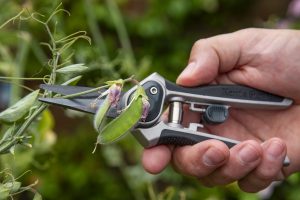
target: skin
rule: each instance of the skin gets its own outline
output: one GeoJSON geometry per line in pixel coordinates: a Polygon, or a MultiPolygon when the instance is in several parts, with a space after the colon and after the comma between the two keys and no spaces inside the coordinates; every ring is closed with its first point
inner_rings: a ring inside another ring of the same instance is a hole
{"type": "MultiPolygon", "coordinates": [[[[215,126],[206,126],[208,132],[218,135],[238,140],[242,142],[230,149],[220,141],[212,140],[205,141],[192,146],[177,147],[165,146],[159,146],[144,150],[142,160],[145,170],[153,174],[159,173],[171,162],[176,171],[185,175],[196,177],[204,185],[210,187],[228,184],[237,181],[240,188],[246,192],[257,192],[267,187],[275,180],[282,180],[291,174],[300,170],[300,161],[299,157],[300,149],[300,55],[300,32],[291,30],[246,29],[236,32],[217,36],[197,41],[192,48],[188,65],[178,78],[176,83],[185,86],[197,86],[205,84],[241,84],[293,99],[293,105],[286,110],[262,110],[230,109],[230,117],[225,123],[215,126]],[[282,161],[287,154],[292,163],[287,167],[282,167],[282,161]]],[[[199,114],[189,113],[183,117],[185,121],[199,121],[199,114]]]]}

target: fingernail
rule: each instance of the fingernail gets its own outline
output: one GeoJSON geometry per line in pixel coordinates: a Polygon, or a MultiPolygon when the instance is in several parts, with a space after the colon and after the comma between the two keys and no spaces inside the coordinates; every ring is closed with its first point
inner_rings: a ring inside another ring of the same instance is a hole
{"type": "Polygon", "coordinates": [[[259,158],[259,154],[258,151],[251,145],[247,144],[239,151],[238,155],[240,159],[243,163],[250,163],[255,161],[259,158]]]}
{"type": "Polygon", "coordinates": [[[280,142],[274,141],[270,143],[267,147],[267,152],[268,156],[269,156],[274,159],[276,159],[280,156],[281,156],[284,150],[284,145],[280,142]]]}
{"type": "Polygon", "coordinates": [[[223,152],[216,148],[212,147],[208,149],[203,156],[203,163],[208,166],[214,166],[218,165],[224,161],[225,160],[225,156],[223,152]]]}
{"type": "Polygon", "coordinates": [[[195,62],[190,62],[179,76],[178,78],[181,78],[187,76],[191,76],[191,73],[192,75],[195,68],[196,64],[195,62]]]}

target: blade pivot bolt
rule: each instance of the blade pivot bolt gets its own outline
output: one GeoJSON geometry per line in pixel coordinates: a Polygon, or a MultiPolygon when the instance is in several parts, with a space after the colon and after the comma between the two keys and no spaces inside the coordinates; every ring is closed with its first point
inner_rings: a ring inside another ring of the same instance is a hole
{"type": "Polygon", "coordinates": [[[157,88],[153,86],[153,87],[150,88],[150,93],[154,95],[158,93],[158,89],[157,88]]]}

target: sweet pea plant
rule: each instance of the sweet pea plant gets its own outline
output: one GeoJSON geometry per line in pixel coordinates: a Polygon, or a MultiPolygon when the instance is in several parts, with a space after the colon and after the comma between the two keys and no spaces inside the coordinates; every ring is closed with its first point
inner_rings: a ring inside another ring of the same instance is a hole
{"type": "MultiPolygon", "coordinates": [[[[105,97],[103,105],[98,109],[94,119],[94,127],[99,134],[96,144],[110,143],[121,137],[125,133],[141,119],[145,119],[149,108],[149,104],[144,90],[133,77],[122,80],[109,81],[103,86],[97,87],[91,91],[107,88],[95,101],[100,98],[105,97]],[[124,110],[120,111],[120,116],[108,123],[102,130],[103,119],[111,106],[116,106],[120,98],[121,91],[125,83],[132,82],[137,85],[137,89],[130,103],[124,110]]],[[[57,23],[54,19],[56,15],[62,13],[70,15],[68,11],[62,8],[61,4],[48,16],[35,12],[31,13],[25,10],[22,11],[17,15],[0,26],[1,28],[10,23],[32,20],[42,25],[49,38],[50,42],[42,42],[41,45],[47,47],[52,56],[47,63],[47,68],[50,69],[50,74],[40,78],[10,77],[0,77],[0,80],[7,82],[15,80],[41,80],[48,84],[74,85],[81,79],[80,73],[85,71],[88,68],[83,64],[70,64],[73,52],[69,53],[69,49],[79,40],[84,40],[91,44],[91,40],[85,31],[79,31],[63,37],[59,37],[56,33],[56,27],[57,23]],[[61,82],[60,76],[68,75],[69,79],[65,82],[61,82]],[[72,75],[77,73],[77,77],[72,75]]],[[[14,154],[16,148],[21,145],[28,147],[32,147],[30,141],[32,136],[30,135],[28,130],[38,121],[43,112],[47,110],[48,105],[38,101],[38,97],[57,97],[52,92],[48,91],[33,90],[23,85],[18,85],[30,91],[30,93],[0,113],[0,119],[1,125],[5,131],[1,133],[0,146],[0,155],[11,153],[14,154]]],[[[4,169],[0,174],[0,199],[5,199],[10,198],[24,191],[28,190],[35,193],[34,200],[41,199],[41,195],[34,189],[37,181],[30,185],[24,186],[12,174],[9,169],[4,169]]],[[[66,95],[62,98],[71,98],[81,94],[66,95]]]]}

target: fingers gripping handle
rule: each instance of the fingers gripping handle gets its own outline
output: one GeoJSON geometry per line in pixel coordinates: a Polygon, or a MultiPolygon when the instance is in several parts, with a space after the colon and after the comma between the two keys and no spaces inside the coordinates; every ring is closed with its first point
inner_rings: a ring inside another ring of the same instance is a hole
{"type": "MultiPolygon", "coordinates": [[[[158,124],[150,128],[143,128],[135,129],[132,133],[141,144],[146,148],[147,148],[159,145],[176,145],[180,146],[189,145],[193,145],[200,142],[211,139],[215,139],[225,143],[228,147],[228,149],[241,142],[232,139],[202,132],[200,132],[190,128],[176,127],[171,124],[166,123],[161,120],[158,124]]],[[[283,166],[289,166],[290,162],[287,156],[283,162],[283,166]]]]}
{"type": "MultiPolygon", "coordinates": [[[[216,139],[223,142],[230,148],[239,143],[238,141],[233,140],[209,134],[198,132],[196,133],[198,134],[185,133],[178,131],[170,130],[166,129],[162,131],[162,132],[158,142],[158,145],[176,145],[180,146],[191,145],[210,139],[216,139]]],[[[286,156],[283,162],[283,166],[289,166],[290,162],[289,158],[286,156]]]]}
{"type": "Polygon", "coordinates": [[[259,90],[253,88],[240,85],[210,85],[198,87],[185,87],[179,86],[169,81],[165,80],[166,87],[167,91],[167,98],[177,97],[181,97],[188,101],[205,103],[214,104],[225,104],[231,106],[244,108],[249,107],[255,108],[274,109],[286,108],[292,104],[292,100],[279,96],[272,94],[259,90]]]}

